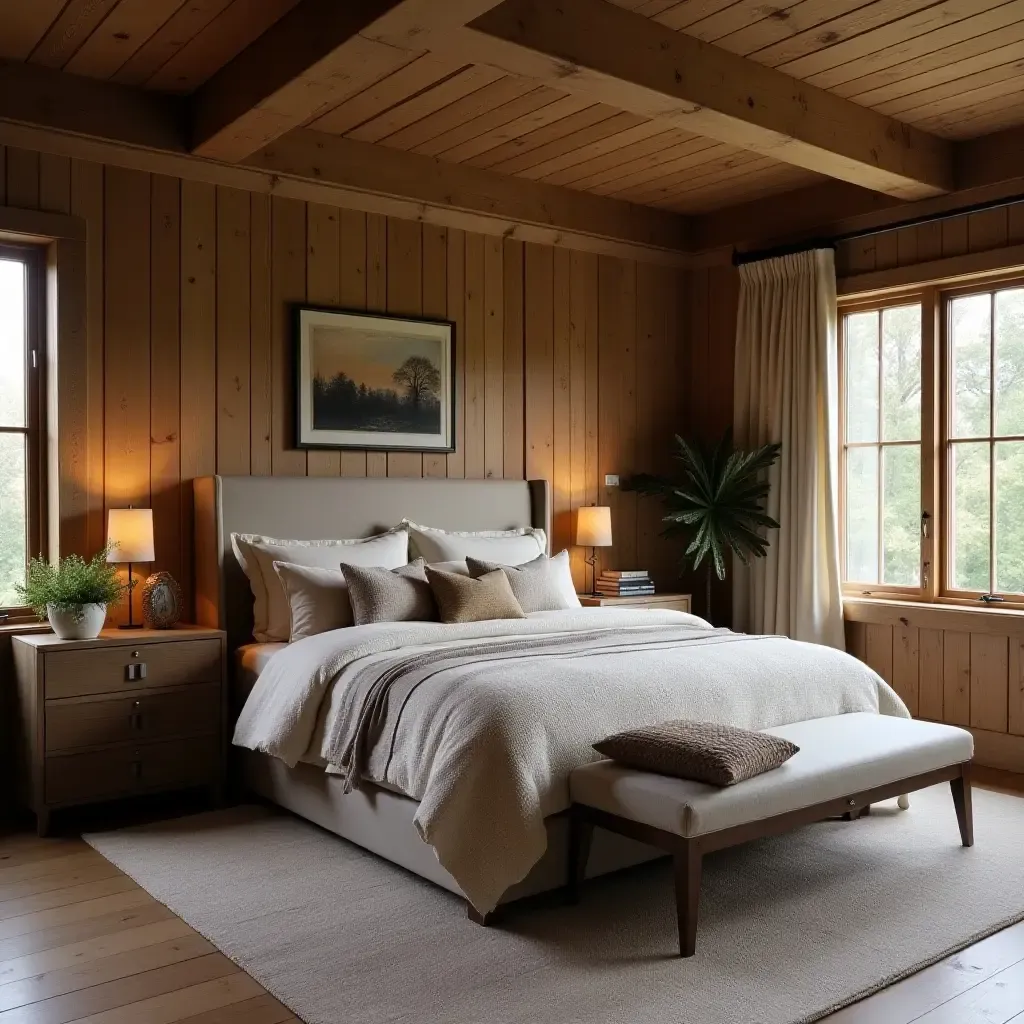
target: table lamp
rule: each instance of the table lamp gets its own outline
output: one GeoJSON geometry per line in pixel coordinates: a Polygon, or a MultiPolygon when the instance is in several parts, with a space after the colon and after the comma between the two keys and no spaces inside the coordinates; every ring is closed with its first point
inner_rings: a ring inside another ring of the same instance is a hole
{"type": "Polygon", "coordinates": [[[592,594],[596,595],[596,547],[607,547],[612,545],[612,534],[610,512],[610,507],[593,505],[579,508],[577,512],[576,535],[576,545],[591,548],[591,556],[584,561],[592,570],[592,594]]]}
{"type": "Polygon", "coordinates": [[[132,577],[133,562],[152,562],[155,558],[152,510],[130,507],[121,509],[109,509],[107,539],[111,546],[107,556],[108,563],[128,563],[128,592],[129,618],[127,623],[120,625],[121,629],[139,629],[143,624],[134,622],[132,608],[132,592],[134,585],[132,577]]]}

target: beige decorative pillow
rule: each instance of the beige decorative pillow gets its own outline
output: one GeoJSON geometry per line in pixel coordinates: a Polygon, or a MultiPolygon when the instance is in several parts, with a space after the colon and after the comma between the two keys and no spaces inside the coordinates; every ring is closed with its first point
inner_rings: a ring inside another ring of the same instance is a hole
{"type": "Polygon", "coordinates": [[[412,550],[429,564],[473,557],[490,560],[506,565],[518,565],[547,552],[547,538],[544,529],[525,527],[506,530],[471,531],[452,531],[415,524],[405,518],[400,526],[409,531],[412,550]]]}
{"type": "Polygon", "coordinates": [[[512,592],[507,576],[500,570],[487,573],[477,578],[439,571],[427,565],[426,576],[439,609],[441,620],[447,623],[470,622],[492,619],[525,619],[525,614],[512,592]]]}
{"type": "Polygon", "coordinates": [[[286,596],[290,612],[290,642],[334,629],[352,626],[354,622],[346,579],[339,570],[304,566],[275,561],[272,566],[286,596]]]}
{"type": "Polygon", "coordinates": [[[676,720],[618,733],[594,744],[594,750],[632,768],[722,786],[729,786],[780,766],[799,750],[794,743],[771,734],[711,723],[676,720]]]}
{"type": "Polygon", "coordinates": [[[232,533],[231,539],[234,552],[249,580],[253,595],[254,638],[259,642],[287,641],[290,633],[290,611],[284,591],[273,569],[273,562],[278,561],[318,568],[336,568],[342,558],[351,563],[392,569],[408,563],[408,532],[403,528],[394,528],[386,533],[363,539],[329,540],[284,540],[258,535],[232,533]]]}
{"type": "Polygon", "coordinates": [[[437,606],[424,571],[424,560],[420,558],[405,566],[390,570],[341,563],[341,570],[348,585],[354,621],[356,625],[378,622],[437,621],[437,606]]]}
{"type": "Polygon", "coordinates": [[[526,613],[581,607],[573,583],[568,552],[564,550],[549,558],[543,554],[532,560],[517,566],[502,565],[468,556],[466,560],[470,576],[477,577],[496,570],[502,570],[508,578],[513,593],[526,613]]]}

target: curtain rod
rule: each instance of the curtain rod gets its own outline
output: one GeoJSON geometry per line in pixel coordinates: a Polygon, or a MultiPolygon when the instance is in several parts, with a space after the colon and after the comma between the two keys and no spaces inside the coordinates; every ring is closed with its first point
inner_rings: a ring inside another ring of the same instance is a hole
{"type": "Polygon", "coordinates": [[[823,248],[833,248],[840,243],[887,233],[985,211],[1009,206],[1024,202],[1024,194],[980,202],[948,211],[917,216],[887,225],[763,249],[741,252],[734,250],[732,260],[734,267],[767,259],[823,248]]]}

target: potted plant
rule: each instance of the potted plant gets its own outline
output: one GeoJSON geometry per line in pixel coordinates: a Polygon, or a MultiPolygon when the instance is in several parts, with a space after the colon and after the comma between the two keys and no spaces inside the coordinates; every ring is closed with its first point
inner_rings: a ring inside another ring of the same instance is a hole
{"type": "Polygon", "coordinates": [[[76,554],[71,554],[53,564],[41,558],[31,558],[25,585],[15,585],[19,595],[41,619],[46,618],[60,639],[93,639],[98,635],[105,621],[107,606],[118,601],[128,587],[119,581],[116,565],[106,561],[110,549],[109,544],[88,561],[76,554]]]}
{"type": "Polygon", "coordinates": [[[711,452],[707,452],[675,435],[676,457],[683,465],[683,480],[675,481],[651,474],[639,474],[625,481],[623,489],[661,498],[666,508],[664,535],[688,537],[689,543],[683,555],[683,566],[696,570],[706,561],[706,596],[705,613],[710,619],[712,570],[723,581],[726,576],[726,556],[731,551],[747,566],[750,557],[765,557],[769,543],[760,531],[779,528],[779,524],[765,512],[763,501],[770,491],[764,472],[779,458],[781,444],[769,444],[750,451],[736,450],[732,447],[731,432],[727,432],[711,452]]]}

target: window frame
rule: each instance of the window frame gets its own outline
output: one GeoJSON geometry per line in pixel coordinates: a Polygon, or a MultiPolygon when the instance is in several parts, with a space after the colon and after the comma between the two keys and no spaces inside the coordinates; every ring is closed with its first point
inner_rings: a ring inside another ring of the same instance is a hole
{"type": "MultiPolygon", "coordinates": [[[[24,434],[26,441],[26,549],[28,557],[47,554],[46,508],[47,484],[45,333],[47,302],[47,246],[40,244],[21,244],[0,239],[0,259],[16,260],[24,263],[26,268],[26,329],[25,333],[26,399],[26,424],[24,428],[0,427],[0,432],[24,434]]],[[[0,625],[37,621],[29,606],[0,606],[0,625]]]]}
{"type": "MultiPolygon", "coordinates": [[[[846,316],[852,313],[877,311],[917,304],[921,306],[922,340],[922,391],[921,400],[922,420],[919,442],[909,442],[919,444],[921,463],[922,501],[923,506],[925,479],[925,464],[930,455],[926,435],[926,405],[924,379],[926,337],[929,333],[926,326],[929,313],[925,298],[927,289],[919,288],[878,296],[840,301],[837,315],[839,404],[839,440],[838,489],[840,553],[840,576],[844,596],[853,597],[877,596],[910,600],[926,600],[929,581],[926,577],[922,557],[919,561],[919,585],[913,586],[846,580],[846,491],[847,469],[846,413],[846,316]]],[[[878,442],[854,442],[855,447],[889,447],[909,444],[906,442],[883,442],[880,436],[878,442]]],[[[881,508],[881,475],[879,475],[879,511],[881,508]]],[[[879,397],[881,415],[881,389],[879,397]]]]}
{"type": "MultiPolygon", "coordinates": [[[[1017,611],[1024,610],[1024,594],[985,593],[952,588],[951,471],[952,446],[959,440],[951,437],[952,396],[949,392],[951,360],[950,299],[1024,286],[1024,269],[1019,268],[975,275],[968,279],[916,285],[840,298],[837,307],[839,417],[839,527],[842,592],[845,598],[879,598],[967,607],[991,607],[1017,611]],[[846,580],[845,495],[846,459],[845,424],[845,314],[909,304],[920,301],[922,309],[921,472],[922,534],[921,538],[920,587],[900,587],[884,584],[862,584],[846,580]],[[992,595],[994,601],[982,600],[992,595]]],[[[992,444],[996,434],[987,439],[992,444]]]]}

